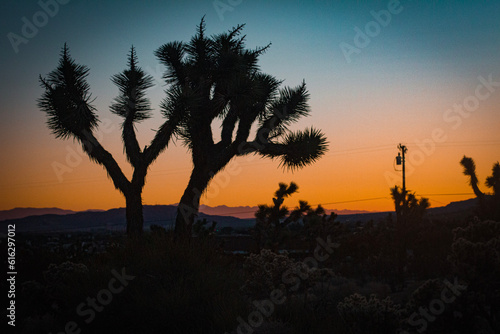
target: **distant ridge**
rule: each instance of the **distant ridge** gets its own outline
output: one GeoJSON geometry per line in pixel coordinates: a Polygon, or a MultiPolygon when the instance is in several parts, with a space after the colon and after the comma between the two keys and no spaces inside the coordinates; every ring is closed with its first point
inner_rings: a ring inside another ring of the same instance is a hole
{"type": "Polygon", "coordinates": [[[32,208],[28,207],[26,208],[15,208],[13,209],[0,211],[0,221],[4,220],[13,219],[26,218],[24,217],[43,215],[49,214],[60,215],[74,214],[76,211],[60,209],[61,208],[32,208]]]}
{"type": "MultiPolygon", "coordinates": [[[[32,232],[37,233],[60,232],[95,231],[126,231],[126,225],[125,208],[117,208],[104,211],[90,211],[62,214],[48,214],[31,216],[22,218],[5,220],[0,222],[0,226],[4,226],[8,224],[16,224],[16,232],[32,232]]],[[[170,205],[144,205],[143,209],[144,219],[144,230],[149,229],[151,225],[158,225],[168,228],[173,227],[178,207],[170,205]]],[[[216,221],[218,227],[230,226],[237,229],[246,229],[254,225],[255,219],[243,219],[226,216],[216,216],[200,213],[197,218],[202,219],[206,218],[209,222],[216,221]]]]}
{"type": "MultiPolygon", "coordinates": [[[[259,208],[256,206],[243,206],[231,207],[224,205],[212,207],[205,205],[200,205],[200,212],[210,215],[231,216],[240,218],[245,219],[251,219],[255,218],[255,213],[259,208]]],[[[352,210],[345,209],[341,210],[333,209],[324,209],[329,215],[332,211],[339,215],[349,215],[358,214],[375,213],[379,211],[352,210]]],[[[293,206],[288,209],[293,210],[293,206]]]]}
{"type": "MultiPolygon", "coordinates": [[[[0,211],[0,218],[13,213],[17,214],[31,212],[37,214],[32,216],[0,221],[0,226],[4,227],[8,224],[16,224],[16,232],[36,232],[41,233],[54,232],[99,231],[113,230],[118,231],[126,231],[125,208],[119,208],[102,211],[91,210],[80,212],[55,208],[44,208],[40,209],[30,208],[17,208],[12,210],[0,211]],[[48,214],[40,214],[44,212],[52,212],[48,214]]],[[[151,225],[158,225],[168,228],[173,227],[178,207],[174,205],[144,205],[144,229],[148,230],[151,225]]],[[[476,198],[463,201],[453,202],[443,207],[432,208],[428,209],[428,215],[437,217],[460,218],[466,218],[472,214],[477,202],[476,198]]],[[[247,229],[255,225],[255,218],[244,219],[232,216],[218,215],[209,215],[200,211],[198,219],[205,219],[209,222],[216,221],[218,228],[229,226],[238,229],[247,229]]],[[[375,221],[385,218],[391,212],[365,212],[352,214],[339,214],[337,221],[346,223],[375,221]]],[[[236,212],[235,208],[225,206],[220,212],[236,212]]],[[[238,207],[251,211],[253,207],[238,207]]]]}

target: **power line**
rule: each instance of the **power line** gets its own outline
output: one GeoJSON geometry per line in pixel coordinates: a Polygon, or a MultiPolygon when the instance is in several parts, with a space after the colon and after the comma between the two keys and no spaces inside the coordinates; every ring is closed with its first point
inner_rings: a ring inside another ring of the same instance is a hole
{"type": "MultiPolygon", "coordinates": [[[[390,199],[387,197],[378,197],[376,198],[372,198],[360,199],[343,201],[335,202],[323,203],[315,204],[311,204],[311,206],[317,206],[321,205],[322,206],[326,205],[339,204],[349,203],[367,201],[382,199],[390,199]]],[[[257,209],[256,210],[248,211],[238,211],[226,213],[225,212],[224,216],[229,216],[233,214],[239,214],[254,213],[257,209]]]]}
{"type": "Polygon", "coordinates": [[[424,196],[453,196],[470,195],[476,195],[473,193],[453,193],[455,194],[449,193],[445,193],[443,194],[419,194],[417,195],[424,196]]]}
{"type": "MultiPolygon", "coordinates": [[[[31,187],[44,187],[77,184],[91,182],[106,182],[110,179],[103,177],[82,178],[69,180],[63,182],[47,181],[34,181],[23,183],[0,185],[3,188],[24,187],[22,186],[31,187]]],[[[381,145],[377,146],[361,147],[342,150],[333,150],[323,156],[324,158],[331,157],[338,155],[355,154],[362,154],[393,149],[395,145],[381,145]]],[[[435,143],[436,147],[450,147],[469,146],[500,145],[500,141],[496,140],[487,140],[485,141],[472,141],[435,143]]],[[[187,173],[185,168],[169,168],[168,169],[164,169],[153,171],[148,175],[148,178],[166,175],[187,173]]],[[[275,164],[271,161],[257,161],[255,162],[240,163],[241,167],[248,166],[275,164]]]]}

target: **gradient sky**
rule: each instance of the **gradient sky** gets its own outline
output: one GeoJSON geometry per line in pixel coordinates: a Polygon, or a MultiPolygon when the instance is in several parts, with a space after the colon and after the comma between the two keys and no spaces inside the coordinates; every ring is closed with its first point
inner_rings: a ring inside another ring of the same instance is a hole
{"type": "MultiPolygon", "coordinates": [[[[313,126],[323,129],[330,143],[330,151],[316,164],[294,173],[281,170],[277,162],[250,156],[233,160],[226,172],[213,180],[202,203],[209,205],[250,206],[269,202],[279,182],[296,181],[300,192],[285,204],[293,207],[300,198],[313,204],[328,203],[325,208],[375,210],[393,210],[388,188],[401,183],[401,173],[393,170],[398,142],[408,146],[407,188],[429,198],[433,207],[473,197],[459,162],[464,154],[474,158],[482,189],[494,163],[500,159],[500,87],[500,72],[500,1],[400,1],[386,25],[374,24],[373,13],[392,8],[393,1],[228,1],[67,1],[44,23],[40,2],[4,0],[1,5],[0,157],[0,210],[22,207],[57,207],[76,210],[124,207],[124,199],[107,178],[103,168],[89,161],[77,143],[55,139],[47,128],[45,115],[37,109],[36,102],[43,92],[39,85],[38,74],[46,75],[57,66],[61,47],[67,41],[73,59],[90,68],[89,81],[103,127],[98,136],[129,176],[130,170],[124,158],[120,135],[120,118],[110,113],[109,107],[118,90],[109,78],[125,68],[127,53],[133,44],[136,48],[140,65],[159,81],[148,93],[156,116],[137,127],[141,146],[147,145],[161,122],[158,106],[164,95],[161,77],[163,69],[152,54],[159,46],[172,40],[189,41],[204,14],[209,35],[223,32],[241,23],[246,23],[247,48],[273,44],[261,58],[261,70],[284,80],[284,85],[295,86],[305,79],[310,94],[311,116],[298,122],[295,129],[313,126]],[[34,16],[42,25],[16,51],[9,39],[14,33],[22,37],[24,21],[33,22],[34,16]],[[376,28],[350,57],[345,57],[341,45],[355,46],[356,29],[376,28]],[[57,177],[53,163],[65,165],[72,170],[57,177]],[[493,82],[489,89],[482,84],[484,80],[493,82]],[[227,6],[223,13],[214,6],[227,6]]],[[[150,169],[143,195],[144,204],[170,204],[178,202],[187,183],[191,167],[190,154],[178,143],[160,156],[150,169]]]]}

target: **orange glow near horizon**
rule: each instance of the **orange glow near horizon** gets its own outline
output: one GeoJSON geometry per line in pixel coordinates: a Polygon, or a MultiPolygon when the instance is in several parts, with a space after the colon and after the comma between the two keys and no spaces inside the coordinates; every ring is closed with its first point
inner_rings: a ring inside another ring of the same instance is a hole
{"type": "MultiPolygon", "coordinates": [[[[396,142],[391,146],[385,141],[375,142],[361,146],[341,148],[334,135],[329,137],[330,151],[315,164],[293,173],[278,167],[278,162],[254,156],[240,157],[231,161],[227,168],[213,179],[201,202],[207,205],[248,206],[269,203],[279,182],[296,182],[299,186],[299,192],[286,200],[285,205],[293,207],[301,200],[307,200],[311,205],[323,204],[324,208],[342,210],[393,211],[393,206],[388,189],[396,184],[401,186],[401,172],[394,170],[394,158],[397,154],[396,142]]],[[[3,173],[10,178],[3,181],[0,209],[4,210],[16,207],[58,207],[71,210],[106,209],[124,206],[124,198],[113,186],[102,167],[89,161],[75,142],[56,140],[46,133],[47,145],[34,152],[27,151],[3,173]],[[71,171],[64,172],[60,183],[52,166],[55,161],[70,167],[71,171]]],[[[484,184],[485,178],[491,174],[491,167],[495,161],[496,145],[460,146],[449,131],[451,140],[438,144],[430,155],[418,155],[413,158],[419,166],[411,166],[411,153],[422,150],[414,143],[408,142],[407,189],[429,198],[433,207],[445,205],[452,201],[463,200],[474,196],[458,162],[464,154],[473,157],[476,163],[481,189],[488,191],[484,184]],[[424,156],[422,163],[415,159],[424,156]],[[470,194],[466,195],[448,195],[444,194],[470,194]]],[[[191,166],[189,154],[183,146],[178,143],[160,156],[150,169],[143,195],[144,204],[172,204],[178,202],[188,181],[191,166]]],[[[121,153],[119,132],[115,131],[102,141],[112,148],[112,153],[117,156],[120,166],[128,166],[121,153]]],[[[358,136],[358,143],[367,143],[365,139],[358,136]]],[[[130,168],[126,167],[126,174],[130,175],[130,168]]]]}

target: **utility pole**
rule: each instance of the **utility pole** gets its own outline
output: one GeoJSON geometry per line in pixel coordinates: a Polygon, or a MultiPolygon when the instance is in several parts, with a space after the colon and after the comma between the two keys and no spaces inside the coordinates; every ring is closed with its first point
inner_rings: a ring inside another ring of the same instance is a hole
{"type": "Polygon", "coordinates": [[[398,165],[402,164],[402,182],[403,202],[403,208],[405,207],[406,201],[406,193],[405,174],[405,154],[408,150],[406,146],[399,143],[398,148],[401,152],[398,153],[397,162],[398,165]]]}
{"type": "Polygon", "coordinates": [[[396,156],[397,165],[402,165],[402,189],[403,201],[399,217],[397,217],[399,221],[397,223],[397,233],[400,244],[399,243],[398,260],[398,268],[399,278],[403,287],[405,284],[405,280],[404,267],[406,260],[406,227],[406,217],[405,213],[408,212],[406,205],[406,194],[405,171],[405,154],[408,148],[400,143],[398,146],[399,151],[397,158],[396,156]]]}

